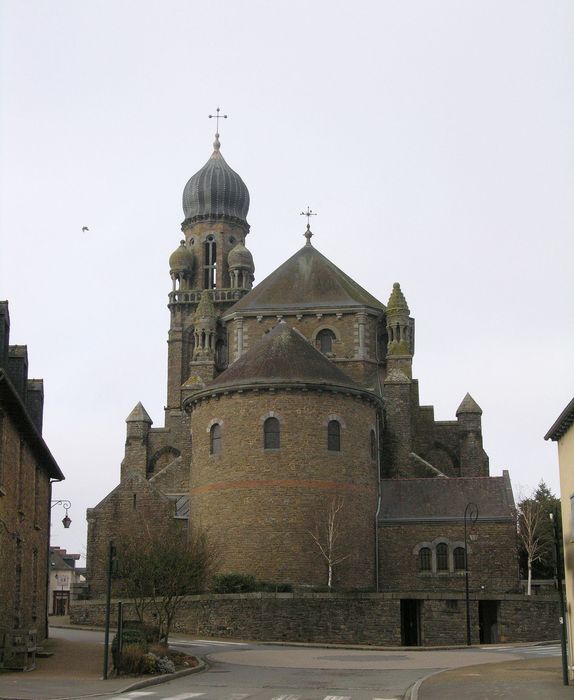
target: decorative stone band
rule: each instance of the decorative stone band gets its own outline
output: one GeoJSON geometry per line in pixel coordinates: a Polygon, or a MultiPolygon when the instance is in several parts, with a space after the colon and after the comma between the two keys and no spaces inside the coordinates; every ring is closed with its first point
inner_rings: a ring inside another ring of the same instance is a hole
{"type": "Polygon", "coordinates": [[[183,408],[187,411],[193,410],[193,405],[203,400],[214,398],[233,393],[256,392],[268,391],[273,392],[283,391],[318,392],[327,392],[341,394],[359,399],[382,409],[383,403],[382,398],[372,392],[363,389],[328,384],[296,382],[272,382],[259,383],[253,381],[244,385],[237,384],[204,389],[193,394],[184,401],[183,408]]]}
{"type": "Polygon", "coordinates": [[[197,222],[202,221],[227,221],[235,224],[239,224],[244,228],[246,234],[250,231],[250,226],[245,219],[220,213],[210,213],[208,214],[202,214],[187,218],[181,223],[181,230],[184,231],[197,222]]]}
{"type": "Polygon", "coordinates": [[[372,486],[333,481],[308,480],[288,479],[259,479],[257,480],[243,480],[219,482],[196,487],[191,489],[191,495],[197,495],[214,491],[261,488],[299,488],[325,490],[353,492],[356,493],[372,493],[372,486]]]}

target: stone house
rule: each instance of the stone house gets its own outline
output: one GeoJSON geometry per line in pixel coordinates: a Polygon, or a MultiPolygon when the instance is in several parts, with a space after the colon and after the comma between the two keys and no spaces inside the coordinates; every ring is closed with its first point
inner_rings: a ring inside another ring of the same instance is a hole
{"type": "Polygon", "coordinates": [[[250,573],[265,581],[292,584],[301,591],[326,584],[326,566],[310,533],[320,530],[333,503],[341,504],[338,547],[349,555],[333,572],[337,589],[462,594],[464,512],[470,502],[478,507],[477,542],[468,552],[473,591],[489,591],[493,598],[518,588],[518,574],[512,492],[508,475],[490,478],[488,457],[482,446],[481,408],[467,393],[451,421],[436,421],[432,406],[419,405],[418,381],[411,372],[415,348],[415,323],[399,283],[387,281],[391,296],[384,305],[317,250],[308,224],[304,245],[254,288],[255,265],[247,246],[249,191],[223,158],[217,134],[211,157],[183,188],[183,239],[169,259],[170,272],[167,399],[163,427],[156,427],[140,403],[127,418],[126,446],[119,484],[101,503],[88,510],[87,577],[92,597],[103,595],[105,543],[133,525],[135,514],[144,519],[170,518],[207,528],[222,552],[222,571],[250,573]]]}
{"type": "Polygon", "coordinates": [[[10,323],[7,301],[0,303],[0,587],[0,668],[28,668],[34,665],[36,640],[45,638],[47,631],[48,549],[49,551],[51,482],[63,480],[63,475],[42,437],[43,383],[41,379],[28,379],[27,346],[9,345],[10,323]]]}

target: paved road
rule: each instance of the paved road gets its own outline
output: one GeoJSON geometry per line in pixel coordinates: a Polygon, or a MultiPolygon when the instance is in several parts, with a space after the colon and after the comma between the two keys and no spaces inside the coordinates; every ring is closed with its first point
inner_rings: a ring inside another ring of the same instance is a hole
{"type": "MultiPolygon", "coordinates": [[[[164,684],[119,695],[107,695],[109,700],[264,700],[399,700],[413,683],[435,671],[495,662],[561,654],[558,645],[537,647],[527,646],[516,647],[502,646],[465,649],[411,651],[406,649],[394,651],[237,643],[173,637],[172,646],[205,658],[210,666],[209,671],[192,675],[164,684]]],[[[102,633],[63,629],[53,633],[71,640],[86,641],[103,640],[102,633]]]]}

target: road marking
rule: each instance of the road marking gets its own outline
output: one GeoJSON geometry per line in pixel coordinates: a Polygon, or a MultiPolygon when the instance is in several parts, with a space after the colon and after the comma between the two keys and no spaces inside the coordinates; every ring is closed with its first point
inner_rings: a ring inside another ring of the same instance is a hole
{"type": "Polygon", "coordinates": [[[163,699],[165,700],[189,700],[192,698],[198,697],[206,694],[202,692],[200,693],[185,693],[179,694],[175,696],[170,696],[163,699]]]}
{"type": "Polygon", "coordinates": [[[351,700],[351,696],[324,696],[326,697],[322,700],[351,700]]]}
{"type": "Polygon", "coordinates": [[[182,646],[208,646],[212,645],[217,646],[248,646],[248,643],[230,642],[219,641],[199,640],[180,640],[173,638],[170,643],[173,645],[182,646]]]}
{"type": "Polygon", "coordinates": [[[274,696],[271,700],[298,700],[302,696],[298,695],[282,695],[278,696],[274,696]]]}
{"type": "Polygon", "coordinates": [[[157,694],[153,691],[132,691],[126,694],[125,695],[125,696],[131,698],[135,698],[154,695],[157,694]]]}

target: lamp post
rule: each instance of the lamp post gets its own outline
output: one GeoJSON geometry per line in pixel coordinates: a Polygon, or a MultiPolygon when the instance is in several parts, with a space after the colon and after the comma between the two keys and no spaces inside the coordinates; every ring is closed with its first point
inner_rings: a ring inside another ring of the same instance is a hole
{"type": "Polygon", "coordinates": [[[557,579],[560,607],[560,621],[561,643],[562,659],[563,685],[569,685],[566,634],[566,616],[562,581],[563,577],[562,572],[562,558],[560,550],[560,535],[559,531],[558,520],[555,513],[550,513],[549,516],[552,524],[555,553],[555,574],[557,579]]]}
{"type": "Polygon", "coordinates": [[[465,508],[464,515],[464,543],[465,565],[465,590],[466,612],[466,622],[467,644],[469,647],[471,643],[470,604],[469,597],[469,578],[468,555],[468,532],[467,523],[470,523],[470,536],[471,540],[476,541],[477,537],[474,527],[478,517],[478,506],[472,502],[468,502],[465,508]]]}
{"type": "Polygon", "coordinates": [[[51,509],[57,505],[62,505],[65,510],[65,515],[63,519],[62,518],[62,523],[65,529],[69,528],[72,521],[68,514],[68,509],[72,508],[71,507],[71,502],[65,499],[61,500],[51,500],[51,509]]]}

